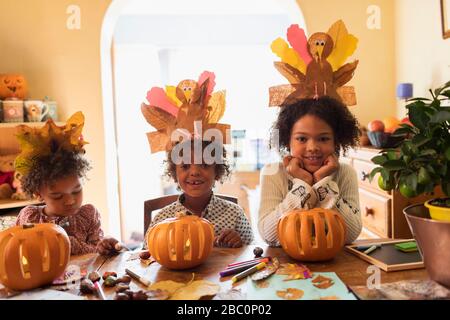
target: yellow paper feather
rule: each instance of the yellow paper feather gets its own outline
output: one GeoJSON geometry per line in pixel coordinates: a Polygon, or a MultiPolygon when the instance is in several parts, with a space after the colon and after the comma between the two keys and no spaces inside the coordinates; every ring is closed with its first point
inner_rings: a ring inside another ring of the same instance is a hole
{"type": "Polygon", "coordinates": [[[343,21],[339,20],[332,25],[328,31],[328,35],[329,34],[333,40],[334,44],[334,48],[331,54],[327,59],[331,65],[334,71],[338,70],[354,52],[356,50],[358,39],[354,36],[348,33],[347,29],[343,21]]]}
{"type": "Polygon", "coordinates": [[[276,54],[277,56],[281,58],[282,62],[286,63],[299,70],[304,74],[306,73],[306,67],[305,63],[293,48],[290,48],[287,42],[281,38],[278,38],[272,42],[271,46],[272,52],[276,54]]]}
{"type": "Polygon", "coordinates": [[[219,121],[223,116],[225,112],[225,96],[226,94],[224,90],[212,93],[211,97],[210,97],[207,109],[208,111],[206,118],[207,118],[207,123],[209,123],[214,124],[219,122],[219,121]]]}
{"type": "Polygon", "coordinates": [[[177,98],[176,93],[176,86],[166,86],[166,94],[169,99],[174,104],[179,107],[181,106],[182,102],[177,98]]]}

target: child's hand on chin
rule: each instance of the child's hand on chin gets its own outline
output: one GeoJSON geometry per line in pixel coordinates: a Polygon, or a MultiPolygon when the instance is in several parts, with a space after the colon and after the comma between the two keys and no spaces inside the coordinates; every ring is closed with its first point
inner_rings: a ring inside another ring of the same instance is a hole
{"type": "Polygon", "coordinates": [[[108,238],[103,238],[97,245],[97,252],[102,255],[110,255],[118,253],[117,249],[114,247],[119,243],[116,239],[109,237],[110,238],[106,237],[108,238]]]}
{"type": "Polygon", "coordinates": [[[242,247],[242,240],[239,234],[235,230],[231,229],[227,229],[222,231],[222,232],[219,236],[215,238],[214,242],[215,246],[221,247],[225,247],[234,248],[242,247]]]}
{"type": "Polygon", "coordinates": [[[326,177],[332,174],[336,171],[337,171],[339,167],[339,163],[337,155],[333,153],[326,158],[322,167],[321,167],[316,171],[315,171],[313,175],[314,179],[314,183],[316,183],[326,177]]]}
{"type": "Polygon", "coordinates": [[[286,169],[286,170],[292,177],[300,179],[310,185],[313,185],[313,176],[311,173],[304,169],[304,166],[302,160],[298,158],[290,156],[287,156],[283,158],[283,163],[286,169]]]}

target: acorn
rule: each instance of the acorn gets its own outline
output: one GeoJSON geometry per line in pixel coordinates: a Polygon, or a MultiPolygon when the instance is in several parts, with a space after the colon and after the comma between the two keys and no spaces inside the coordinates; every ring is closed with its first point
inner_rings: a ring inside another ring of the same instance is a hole
{"type": "Polygon", "coordinates": [[[263,249],[260,247],[255,247],[253,251],[253,252],[255,256],[255,258],[257,258],[261,257],[263,253],[263,249]]]}
{"type": "Polygon", "coordinates": [[[95,291],[95,287],[92,281],[88,279],[83,279],[80,283],[80,291],[84,294],[90,294],[94,292],[95,291]]]}

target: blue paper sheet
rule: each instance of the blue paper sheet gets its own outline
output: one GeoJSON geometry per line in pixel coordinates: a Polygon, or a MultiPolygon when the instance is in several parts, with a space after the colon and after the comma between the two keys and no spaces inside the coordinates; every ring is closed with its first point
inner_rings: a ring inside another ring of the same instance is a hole
{"type": "Polygon", "coordinates": [[[264,288],[258,287],[257,282],[250,279],[247,280],[247,299],[254,300],[284,300],[277,295],[277,291],[283,291],[289,288],[301,289],[305,294],[298,300],[315,300],[317,299],[334,297],[341,300],[356,300],[356,298],[353,294],[349,292],[346,286],[334,272],[321,272],[323,273],[314,272],[313,278],[296,280],[284,281],[286,277],[285,275],[273,275],[263,281],[268,281],[268,286],[264,288]],[[314,286],[312,282],[318,275],[321,275],[330,278],[334,281],[334,285],[326,289],[321,289],[314,286]]]}

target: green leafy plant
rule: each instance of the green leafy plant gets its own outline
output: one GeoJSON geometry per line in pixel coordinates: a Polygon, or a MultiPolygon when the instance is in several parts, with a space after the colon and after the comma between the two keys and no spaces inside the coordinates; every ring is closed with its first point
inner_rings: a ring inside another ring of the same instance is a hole
{"type": "Polygon", "coordinates": [[[376,156],[371,161],[379,166],[372,170],[369,177],[372,182],[376,174],[380,173],[378,184],[383,189],[387,191],[394,190],[399,190],[404,197],[414,197],[424,193],[432,193],[436,186],[440,186],[445,195],[450,196],[450,109],[449,105],[450,95],[450,81],[441,87],[430,91],[432,98],[415,98],[408,100],[409,104],[407,106],[409,119],[412,124],[403,123],[392,135],[403,138],[402,142],[395,148],[384,149],[376,156]]]}

